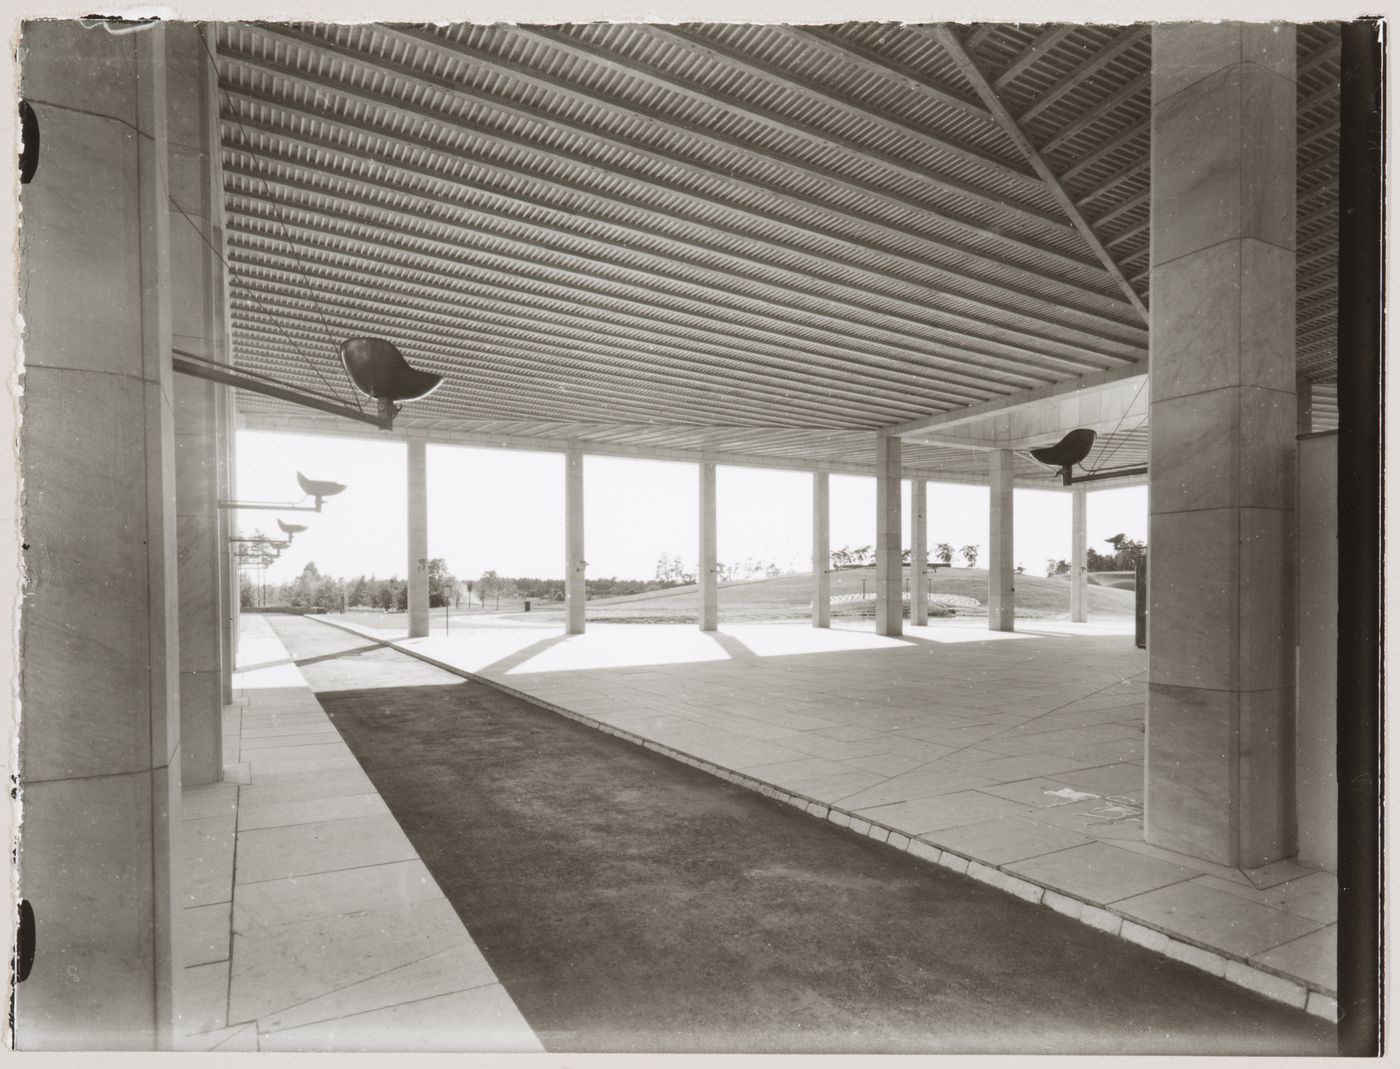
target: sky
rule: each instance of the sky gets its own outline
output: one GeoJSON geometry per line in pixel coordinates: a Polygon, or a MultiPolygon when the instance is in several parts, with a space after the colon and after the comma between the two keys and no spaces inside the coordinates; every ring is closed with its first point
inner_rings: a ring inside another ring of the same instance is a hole
{"type": "MultiPolygon", "coordinates": [[[[295,503],[301,496],[295,473],[346,483],[347,491],[326,500],[321,513],[240,510],[235,513],[241,531],[277,534],[276,517],[308,527],[267,571],[268,582],[292,579],[311,561],[326,575],[404,576],[406,569],[406,446],[400,442],[240,430],[237,437],[238,500],[295,503]]],[[[476,578],[488,570],[510,577],[562,578],[564,551],[564,462],[562,454],[430,444],[428,450],[429,556],[445,558],[449,571],[461,578],[476,578]]],[[[590,577],[652,578],[660,556],[678,556],[692,569],[697,558],[698,466],[686,463],[585,456],[585,553],[590,577]]],[[[803,572],[810,568],[811,475],[807,473],[720,465],[717,469],[718,559],[726,564],[754,558],[803,572]]],[[[1030,573],[1044,575],[1047,559],[1070,556],[1071,496],[1064,491],[1015,491],[1015,560],[1030,573]]],[[[988,533],[988,493],[985,487],[929,482],[927,491],[929,543],[978,544],[985,562],[988,533]]],[[[875,541],[875,479],[834,474],[830,477],[831,549],[869,545],[875,541]]],[[[1118,533],[1147,540],[1147,489],[1133,487],[1088,492],[1089,546],[1105,550],[1104,540],[1118,533]]],[[[903,487],[903,545],[909,545],[909,482],[903,487]]]]}

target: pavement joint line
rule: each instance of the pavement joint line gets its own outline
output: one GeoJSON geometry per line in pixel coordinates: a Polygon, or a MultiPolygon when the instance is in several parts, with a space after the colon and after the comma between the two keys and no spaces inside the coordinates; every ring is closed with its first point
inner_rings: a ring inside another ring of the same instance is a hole
{"type": "MultiPolygon", "coordinates": [[[[881,825],[889,834],[886,845],[1047,908],[1221,978],[1270,999],[1336,1023],[1338,1010],[1336,992],[1248,962],[1219,948],[1206,946],[1161,930],[1149,923],[1025,878],[942,847],[922,836],[912,836],[881,825]],[[1124,933],[1125,926],[1134,935],[1139,931],[1153,933],[1151,945],[1124,933]],[[1213,958],[1223,963],[1223,971],[1215,970],[1213,958]],[[1081,907],[1076,913],[1066,906],[1072,902],[1081,907]],[[906,844],[894,843],[895,837],[906,838],[906,844]]],[[[791,805],[815,817],[873,838],[875,823],[840,807],[788,792],[755,777],[719,766],[676,748],[597,719],[487,677],[462,669],[400,644],[401,640],[381,638],[317,616],[302,616],[422,661],[449,673],[519,699],[534,706],[627,741],[741,787],[783,801],[786,792],[791,805]],[[865,825],[864,829],[854,828],[853,822],[865,825]]]]}

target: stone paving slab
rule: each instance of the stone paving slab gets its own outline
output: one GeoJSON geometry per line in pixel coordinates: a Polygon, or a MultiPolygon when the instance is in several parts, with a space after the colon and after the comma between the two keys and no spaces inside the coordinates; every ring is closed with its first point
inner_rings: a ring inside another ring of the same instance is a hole
{"type": "Polygon", "coordinates": [[[1151,847],[1142,840],[1143,721],[1146,657],[1131,644],[1131,623],[1083,625],[1038,621],[1014,634],[996,634],[955,621],[908,629],[903,639],[880,638],[863,625],[822,630],[799,624],[735,624],[710,635],[684,625],[590,625],[586,636],[542,636],[496,663],[488,655],[503,644],[472,629],[417,640],[368,628],[349,628],[431,662],[496,684],[602,728],[890,841],[897,835],[914,851],[1048,904],[1047,895],[1079,904],[1081,920],[1166,947],[1165,952],[1224,975],[1284,1001],[1327,1016],[1335,1011],[1336,964],[1319,939],[1269,956],[1304,935],[1335,928],[1335,878],[1287,860],[1258,870],[1233,870],[1151,847]],[[1052,880],[1038,881],[1031,872],[1074,869],[1048,858],[1093,846],[1098,864],[1052,880]],[[1282,888],[1266,901],[1248,901],[1192,883],[1202,875],[1225,879],[1246,891],[1282,888]],[[798,707],[803,725],[759,739],[736,729],[752,720],[776,725],[798,707]],[[1046,849],[1026,856],[1023,845],[1038,838],[1046,849]],[[1172,874],[1164,888],[1142,873],[1172,874]],[[1318,959],[1302,967],[1297,960],[1316,950],[1318,959]]]}
{"type": "Polygon", "coordinates": [[[177,1049],[190,1050],[539,1052],[543,1049],[272,631],[263,617],[244,615],[240,632],[240,658],[251,667],[234,675],[237,734],[226,741],[226,782],[184,791],[185,910],[177,937],[184,968],[177,987],[177,1049]]]}

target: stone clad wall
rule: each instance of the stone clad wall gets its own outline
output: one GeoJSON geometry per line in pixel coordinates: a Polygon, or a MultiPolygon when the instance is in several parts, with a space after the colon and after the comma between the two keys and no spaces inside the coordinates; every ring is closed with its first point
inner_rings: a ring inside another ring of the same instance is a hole
{"type": "Polygon", "coordinates": [[[41,158],[35,180],[22,188],[20,310],[23,316],[22,529],[27,544],[22,633],[20,767],[22,816],[19,889],[35,910],[37,952],[32,973],[16,990],[16,1045],[21,1049],[148,1049],[169,1047],[175,979],[172,966],[172,826],[178,827],[180,796],[175,466],[171,339],[165,39],[161,26],[124,36],[84,29],[74,20],[27,22],[21,42],[22,93],[35,109],[41,128],[41,158]]]}
{"type": "Polygon", "coordinates": [[[1335,432],[1300,438],[1298,480],[1298,661],[1297,758],[1298,858],[1304,863],[1335,872],[1337,860],[1336,709],[1338,584],[1337,505],[1337,436],[1335,432]]]}

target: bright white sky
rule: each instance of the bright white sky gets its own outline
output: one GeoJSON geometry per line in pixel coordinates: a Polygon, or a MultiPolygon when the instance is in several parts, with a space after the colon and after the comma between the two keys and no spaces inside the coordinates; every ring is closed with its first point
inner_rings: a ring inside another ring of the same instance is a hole
{"type": "MultiPolygon", "coordinates": [[[[268,581],[292,579],[312,560],[321,572],[342,577],[406,574],[406,446],[399,442],[246,431],[237,433],[237,475],[239,500],[294,502],[301,494],[294,473],[347,483],[347,491],[327,501],[321,514],[281,512],[285,521],[309,526],[268,572],[268,581]]],[[[554,578],[563,576],[563,455],[430,444],[428,448],[429,556],[445,558],[452,574],[472,579],[491,569],[504,576],[554,578]]],[[[697,556],[697,467],[692,464],[590,456],[585,458],[585,553],[592,577],[651,578],[661,555],[678,555],[692,568],[697,556]]],[[[806,571],[810,566],[811,476],[805,473],[719,466],[718,471],[718,557],[725,564],[755,558],[806,571]]],[[[1044,575],[1046,558],[1067,558],[1070,550],[1071,497],[1062,491],[1015,491],[1015,558],[1029,573],[1044,575]]],[[[978,544],[985,562],[988,526],[986,487],[933,483],[928,484],[929,543],[978,544]]],[[[872,544],[875,538],[874,479],[833,474],[831,478],[831,548],[872,544]]],[[[1147,540],[1146,487],[1089,492],[1088,533],[1091,546],[1104,551],[1103,540],[1119,532],[1147,540]]],[[[277,511],[236,512],[243,534],[259,529],[276,536],[277,511]]],[[[904,546],[909,544],[909,484],[904,483],[904,546]]]]}

